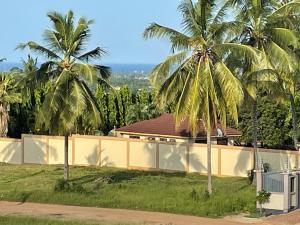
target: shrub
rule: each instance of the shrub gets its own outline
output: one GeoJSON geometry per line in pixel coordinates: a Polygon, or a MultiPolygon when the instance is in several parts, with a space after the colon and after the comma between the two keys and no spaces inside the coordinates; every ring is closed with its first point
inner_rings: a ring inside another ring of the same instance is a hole
{"type": "Polygon", "coordinates": [[[56,183],[55,182],[54,191],[57,192],[73,192],[84,193],[86,192],[82,185],[80,183],[76,183],[71,181],[67,181],[63,179],[58,179],[56,183]]]}
{"type": "Polygon", "coordinates": [[[269,202],[269,200],[271,195],[272,194],[264,190],[263,190],[259,192],[258,191],[258,195],[256,197],[257,202],[260,204],[260,213],[262,216],[263,212],[263,208],[262,205],[265,203],[269,202]]]}

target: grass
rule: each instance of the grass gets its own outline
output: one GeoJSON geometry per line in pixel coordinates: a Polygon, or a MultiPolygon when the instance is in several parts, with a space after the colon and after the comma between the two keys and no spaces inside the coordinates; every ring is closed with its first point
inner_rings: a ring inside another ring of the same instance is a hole
{"type": "Polygon", "coordinates": [[[207,181],[207,177],[197,174],[173,173],[131,171],[108,168],[84,167],[71,167],[70,171],[71,175],[71,179],[73,189],[68,191],[53,191],[58,179],[62,178],[63,174],[63,166],[15,165],[0,164],[0,200],[25,201],[35,202],[65,204],[70,205],[91,206],[113,208],[123,208],[165,212],[203,216],[216,217],[243,212],[255,212],[255,189],[248,182],[248,178],[237,178],[229,177],[223,178],[217,177],[213,177],[213,194],[210,198],[206,193],[207,181]]]}
{"type": "Polygon", "coordinates": [[[19,224],[26,225],[139,225],[137,224],[117,223],[99,222],[87,222],[89,223],[83,222],[73,221],[58,219],[35,218],[32,217],[10,216],[0,216],[0,225],[21,225],[19,224]]]}

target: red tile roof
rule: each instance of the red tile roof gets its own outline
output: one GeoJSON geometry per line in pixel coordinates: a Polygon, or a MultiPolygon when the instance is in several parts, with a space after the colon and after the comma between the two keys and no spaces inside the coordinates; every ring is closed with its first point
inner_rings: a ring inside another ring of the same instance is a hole
{"type": "MultiPolygon", "coordinates": [[[[148,134],[168,136],[187,137],[191,137],[191,133],[189,130],[188,120],[186,118],[176,130],[175,126],[175,119],[173,115],[167,113],[157,118],[143,121],[134,123],[133,124],[116,129],[117,132],[143,134],[148,134]]],[[[238,136],[242,134],[236,129],[228,127],[226,128],[226,132],[222,129],[220,123],[216,126],[221,129],[226,136],[238,136]]],[[[199,131],[196,137],[206,137],[206,132],[202,122],[200,122],[199,127],[199,131]]],[[[211,133],[212,136],[217,136],[217,132],[215,128],[211,133]]]]}

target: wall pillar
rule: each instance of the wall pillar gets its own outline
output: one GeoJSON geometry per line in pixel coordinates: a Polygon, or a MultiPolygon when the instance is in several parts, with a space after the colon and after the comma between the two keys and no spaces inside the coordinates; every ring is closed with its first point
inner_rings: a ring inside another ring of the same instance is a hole
{"type": "Polygon", "coordinates": [[[298,170],[295,174],[295,204],[296,202],[295,207],[295,208],[299,208],[299,172],[298,170]]]}
{"type": "Polygon", "coordinates": [[[262,170],[257,170],[256,172],[255,170],[256,176],[256,190],[257,194],[261,191],[263,190],[263,175],[262,175],[264,171],[262,170]]]}
{"type": "MultiPolygon", "coordinates": [[[[259,192],[263,190],[263,173],[264,171],[260,169],[258,170],[256,170],[254,171],[256,176],[256,194],[257,196],[259,192]]],[[[257,201],[256,204],[257,209],[260,208],[260,205],[257,201]]]]}
{"type": "Polygon", "coordinates": [[[287,173],[283,173],[284,179],[284,204],[283,211],[284,213],[288,213],[290,208],[291,203],[290,200],[290,174],[286,172],[287,173]]]}
{"type": "Polygon", "coordinates": [[[24,164],[25,153],[24,140],[24,136],[25,135],[21,134],[21,164],[24,164]]]}

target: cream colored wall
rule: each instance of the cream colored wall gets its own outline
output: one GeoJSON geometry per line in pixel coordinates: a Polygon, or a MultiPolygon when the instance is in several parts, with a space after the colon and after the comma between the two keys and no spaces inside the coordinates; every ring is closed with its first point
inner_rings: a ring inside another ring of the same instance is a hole
{"type": "Polygon", "coordinates": [[[156,168],[156,143],[136,142],[130,142],[130,149],[129,166],[136,167],[155,168],[156,168]]]}
{"type": "Polygon", "coordinates": [[[259,159],[262,160],[263,163],[268,163],[272,166],[270,167],[271,171],[278,171],[282,170],[287,169],[287,165],[289,162],[292,166],[291,168],[293,168],[294,160],[286,153],[285,153],[278,151],[278,153],[272,152],[267,152],[259,150],[259,159]]]}
{"type": "MultiPolygon", "coordinates": [[[[190,147],[189,150],[189,172],[196,172],[203,173],[203,174],[207,173],[207,148],[205,147],[190,147]]],[[[212,165],[212,174],[218,175],[218,149],[216,148],[212,148],[212,165]]]]}
{"type": "Polygon", "coordinates": [[[46,143],[46,138],[34,136],[25,136],[24,139],[24,163],[43,164],[47,164],[47,160],[46,143]]]}
{"type": "Polygon", "coordinates": [[[100,156],[99,143],[99,139],[83,138],[75,137],[73,138],[74,142],[74,148],[75,146],[74,153],[75,151],[74,158],[74,164],[81,165],[100,165],[100,160],[101,160],[100,156]]]}
{"type": "MultiPolygon", "coordinates": [[[[48,146],[49,152],[49,164],[64,164],[64,139],[51,138],[50,136],[48,143],[49,143],[49,148],[48,146]]],[[[68,159],[69,165],[72,165],[72,139],[70,140],[69,138],[68,151],[68,159]]]]}
{"type": "Polygon", "coordinates": [[[283,210],[284,206],[284,197],[283,193],[271,193],[271,194],[270,198],[269,203],[263,204],[263,208],[277,210],[283,210]]]}
{"type": "Polygon", "coordinates": [[[22,163],[22,149],[21,140],[17,140],[13,139],[9,140],[10,139],[0,139],[0,162],[2,162],[14,164],[18,164],[22,163]]]}
{"type": "Polygon", "coordinates": [[[221,149],[221,173],[222,175],[231,176],[237,176],[246,177],[247,175],[247,170],[250,170],[252,167],[252,157],[251,151],[236,150],[226,149],[221,149]]]}
{"type": "MultiPolygon", "coordinates": [[[[205,174],[207,165],[207,152],[206,145],[202,144],[151,142],[144,140],[128,139],[113,137],[89,136],[84,136],[74,135],[69,141],[69,162],[71,166],[73,158],[76,165],[96,165],[126,168],[156,169],[167,170],[197,172],[205,174]],[[72,154],[74,149],[74,157],[72,154]]],[[[216,175],[233,176],[247,176],[246,171],[252,168],[252,149],[230,146],[212,145],[212,173],[216,175]]],[[[64,160],[64,141],[63,137],[40,136],[34,135],[23,135],[24,147],[24,163],[47,164],[63,164],[64,160]]],[[[288,161],[293,169],[300,160],[300,156],[298,152],[278,151],[277,150],[259,149],[259,156],[264,163],[270,163],[272,172],[284,169],[288,161]]],[[[13,139],[0,139],[0,162],[22,163],[22,144],[21,140],[13,139]]]]}
{"type": "Polygon", "coordinates": [[[186,171],[186,145],[174,144],[159,144],[159,167],[160,169],[173,170],[182,171],[186,171]]]}
{"type": "Polygon", "coordinates": [[[117,141],[107,140],[101,140],[101,166],[118,167],[123,168],[127,168],[127,141],[123,141],[115,140],[117,141]]]}

